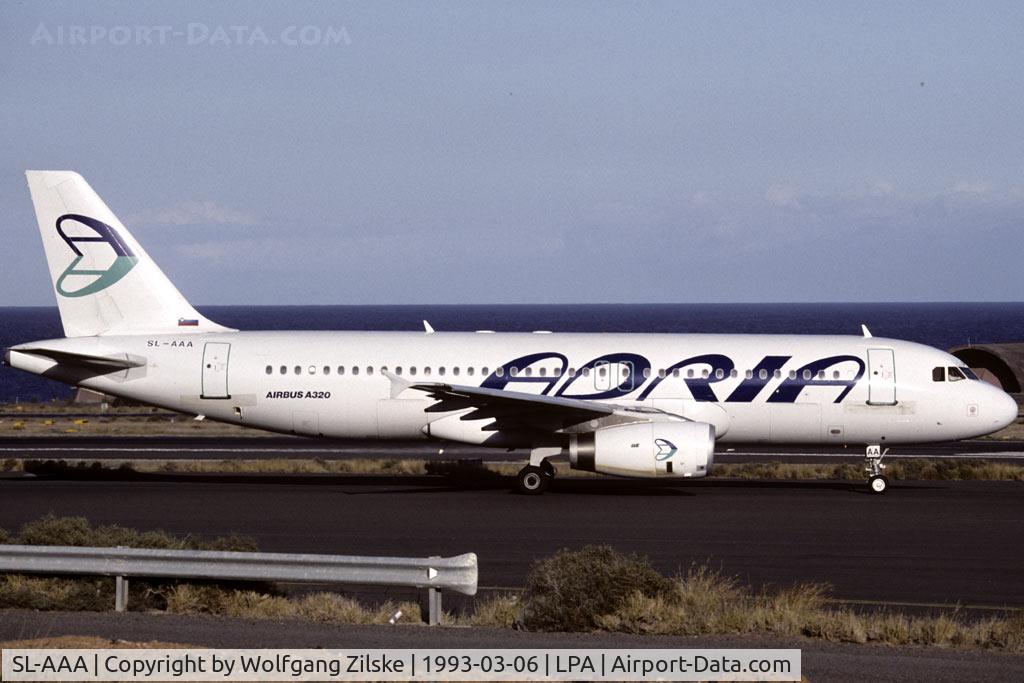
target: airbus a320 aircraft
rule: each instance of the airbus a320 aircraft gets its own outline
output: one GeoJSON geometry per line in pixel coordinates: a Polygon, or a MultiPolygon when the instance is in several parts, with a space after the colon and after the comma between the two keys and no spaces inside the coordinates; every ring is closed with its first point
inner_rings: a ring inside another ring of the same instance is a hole
{"type": "Polygon", "coordinates": [[[439,439],[491,447],[530,449],[530,463],[517,474],[518,489],[526,493],[544,492],[555,473],[550,459],[567,456],[572,468],[629,477],[701,478],[711,471],[716,443],[863,444],[871,491],[882,494],[889,484],[882,473],[885,445],[972,438],[999,430],[1017,418],[1018,406],[1008,394],[980,380],[953,355],[917,343],[864,336],[704,334],[436,333],[425,323],[425,332],[245,332],[226,328],[203,317],[191,306],[81,176],[68,171],[28,171],[27,175],[66,338],[20,344],[5,351],[5,362],[12,367],[80,387],[210,419],[298,435],[367,439],[439,439]]]}

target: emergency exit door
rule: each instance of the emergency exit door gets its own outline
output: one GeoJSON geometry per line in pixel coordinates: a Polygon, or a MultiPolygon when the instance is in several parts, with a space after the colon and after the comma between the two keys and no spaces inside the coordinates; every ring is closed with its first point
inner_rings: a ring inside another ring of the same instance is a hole
{"type": "Polygon", "coordinates": [[[209,342],[204,345],[202,376],[202,388],[201,399],[226,399],[231,397],[228,391],[228,368],[231,345],[229,343],[209,342]]]}
{"type": "Polygon", "coordinates": [[[894,362],[894,351],[890,349],[868,349],[868,359],[869,393],[868,403],[872,405],[893,405],[897,404],[896,393],[896,384],[894,362]]]}

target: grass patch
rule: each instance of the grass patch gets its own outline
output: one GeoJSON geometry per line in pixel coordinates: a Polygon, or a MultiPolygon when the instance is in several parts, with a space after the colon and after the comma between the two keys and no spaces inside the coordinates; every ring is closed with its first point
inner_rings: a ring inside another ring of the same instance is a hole
{"type": "Polygon", "coordinates": [[[355,624],[386,624],[396,612],[402,611],[401,621],[418,624],[421,620],[419,606],[410,602],[393,603],[387,602],[373,608],[366,607],[352,599],[332,592],[320,592],[294,599],[248,590],[233,590],[215,586],[198,586],[190,584],[182,584],[172,588],[167,594],[167,611],[180,614],[211,614],[228,617],[250,619],[298,619],[317,622],[355,624]]]}
{"type": "Polygon", "coordinates": [[[522,610],[524,624],[540,630],[574,630],[686,636],[725,634],[743,635],[766,634],[787,637],[805,637],[845,643],[874,643],[993,649],[1024,653],[1024,614],[967,622],[954,613],[920,617],[884,612],[861,613],[845,608],[827,607],[828,586],[820,584],[799,584],[778,590],[756,592],[728,577],[703,565],[694,565],[674,580],[661,577],[669,585],[648,579],[646,561],[605,548],[592,546],[573,551],[562,550],[553,559],[538,563],[529,577],[522,610]],[[628,593],[615,592],[601,600],[591,597],[580,603],[581,595],[592,595],[603,589],[607,576],[626,564],[635,567],[632,577],[645,577],[641,580],[626,578],[628,593]],[[529,586],[537,583],[557,589],[531,593],[529,586]],[[551,571],[558,569],[565,575],[553,576],[551,571]]]}
{"type": "Polygon", "coordinates": [[[84,517],[59,517],[51,514],[25,524],[15,536],[7,535],[7,540],[1,542],[25,545],[45,545],[111,547],[121,546],[138,548],[209,550],[253,552],[259,548],[252,537],[234,534],[207,540],[193,535],[175,536],[161,530],[142,531],[118,525],[103,525],[95,527],[84,517]]]}
{"type": "MultiPolygon", "coordinates": [[[[95,478],[129,478],[138,474],[247,474],[310,475],[443,476],[454,479],[498,482],[504,477],[514,477],[524,464],[520,462],[484,462],[479,459],[446,460],[386,459],[365,458],[336,460],[317,458],[309,459],[139,460],[114,461],[6,459],[1,467],[8,471],[22,471],[40,476],[95,478]]],[[[959,481],[968,480],[1003,481],[1024,481],[1024,465],[976,460],[911,458],[887,460],[885,474],[893,480],[959,481]]],[[[867,478],[864,467],[858,463],[789,463],[772,461],[768,462],[725,463],[714,465],[711,478],[862,481],[867,478]]],[[[555,464],[558,477],[593,477],[602,475],[570,469],[564,461],[555,464]]]]}
{"type": "MultiPolygon", "coordinates": [[[[235,534],[209,539],[189,535],[175,536],[160,530],[142,531],[118,525],[93,526],[84,517],[60,517],[51,514],[25,524],[16,535],[0,530],[0,544],[108,547],[122,546],[135,548],[212,550],[252,552],[258,549],[255,539],[235,534]]],[[[0,574],[0,607],[44,610],[100,611],[110,609],[114,599],[114,579],[110,577],[48,577],[32,575],[0,574]]],[[[129,605],[133,610],[166,609],[167,592],[180,584],[177,580],[129,580],[129,605]]],[[[251,582],[237,585],[256,587],[272,593],[277,591],[271,584],[251,582]]]]}

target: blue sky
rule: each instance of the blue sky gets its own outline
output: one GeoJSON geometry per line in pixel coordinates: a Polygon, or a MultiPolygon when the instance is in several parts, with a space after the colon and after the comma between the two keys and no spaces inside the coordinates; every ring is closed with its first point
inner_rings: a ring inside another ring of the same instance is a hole
{"type": "Polygon", "coordinates": [[[68,168],[81,172],[194,304],[903,301],[1024,300],[1024,7],[1018,3],[729,3],[62,3],[0,3],[0,201],[4,210],[0,305],[52,305],[53,299],[23,172],[27,168],[68,168]],[[68,32],[77,25],[91,38],[69,45],[68,32]]]}

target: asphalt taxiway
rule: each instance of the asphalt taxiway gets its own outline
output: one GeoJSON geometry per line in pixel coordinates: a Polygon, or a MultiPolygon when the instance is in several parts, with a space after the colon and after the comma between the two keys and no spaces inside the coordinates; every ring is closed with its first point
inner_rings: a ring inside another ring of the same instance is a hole
{"type": "Polygon", "coordinates": [[[9,476],[0,479],[0,526],[10,530],[48,513],[85,516],[95,524],[116,523],[139,528],[211,536],[238,532],[255,537],[262,550],[348,554],[415,556],[476,552],[480,558],[480,585],[489,589],[521,587],[532,562],[563,548],[599,542],[648,556],[659,570],[671,574],[701,562],[755,586],[818,582],[830,584],[833,597],[868,604],[1024,608],[1024,485],[1019,482],[895,482],[884,497],[870,494],[862,482],[705,480],[677,484],[603,478],[560,478],[542,497],[512,494],[508,478],[453,480],[443,477],[208,475],[142,475],[121,480],[9,476]]]}

